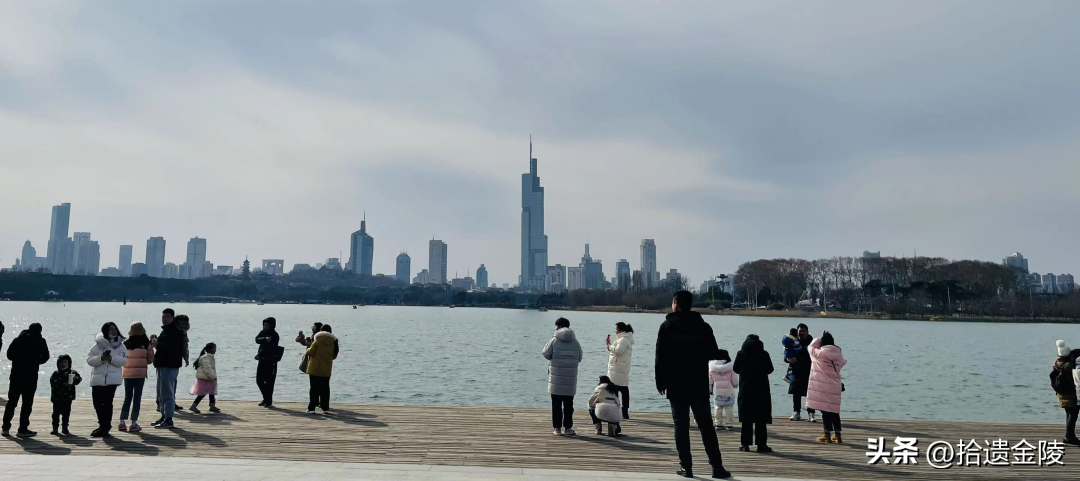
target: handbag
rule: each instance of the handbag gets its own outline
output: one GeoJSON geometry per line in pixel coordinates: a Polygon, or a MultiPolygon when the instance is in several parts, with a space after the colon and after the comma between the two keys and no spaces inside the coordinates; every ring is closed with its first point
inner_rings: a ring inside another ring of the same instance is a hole
{"type": "Polygon", "coordinates": [[[303,357],[301,362],[299,366],[300,371],[306,374],[309,362],[309,358],[310,357],[305,354],[303,357]]]}
{"type": "MultiPolygon", "coordinates": [[[[833,361],[830,361],[830,363],[837,374],[839,379],[840,376],[838,371],[833,361]]],[[[846,391],[846,387],[844,383],[842,381],[841,384],[841,390],[842,392],[846,391]]]]}

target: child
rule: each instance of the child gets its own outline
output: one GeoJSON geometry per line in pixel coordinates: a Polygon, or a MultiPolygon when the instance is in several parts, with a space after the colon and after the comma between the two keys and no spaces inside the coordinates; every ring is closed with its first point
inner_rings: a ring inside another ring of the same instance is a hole
{"type": "Polygon", "coordinates": [[[217,381],[216,369],[214,355],[216,352],[216,343],[208,343],[203,349],[194,364],[197,380],[189,393],[197,396],[189,408],[192,413],[199,414],[200,412],[197,406],[205,396],[209,395],[210,412],[217,413],[221,411],[216,407],[217,381]]]}
{"type": "Polygon", "coordinates": [[[69,355],[65,354],[58,357],[57,364],[57,369],[50,377],[51,393],[51,400],[53,405],[52,422],[52,435],[66,437],[71,435],[68,429],[72,401],[76,398],[75,386],[81,383],[81,375],[72,369],[72,359],[69,355]],[[57,430],[62,424],[62,432],[57,430]]]}
{"type": "Polygon", "coordinates": [[[620,425],[622,418],[621,408],[618,401],[618,387],[612,383],[608,376],[600,376],[598,384],[588,402],[590,415],[595,426],[597,435],[603,435],[602,421],[609,422],[609,437],[616,437],[621,431],[620,425]]]}
{"type": "Polygon", "coordinates": [[[785,382],[791,383],[795,382],[795,376],[793,372],[793,364],[798,353],[802,347],[798,336],[798,332],[796,328],[790,328],[789,335],[782,337],[782,344],[784,348],[784,362],[788,363],[787,372],[784,378],[785,382]]]}
{"type": "Polygon", "coordinates": [[[717,431],[733,429],[733,409],[736,393],[735,389],[739,384],[739,375],[733,372],[731,359],[727,350],[720,349],[716,360],[709,362],[710,377],[715,406],[714,420],[717,431]]]}

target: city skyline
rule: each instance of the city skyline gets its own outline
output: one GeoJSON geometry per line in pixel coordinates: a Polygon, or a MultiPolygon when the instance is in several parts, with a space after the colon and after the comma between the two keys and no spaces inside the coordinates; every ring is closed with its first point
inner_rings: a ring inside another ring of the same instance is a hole
{"type": "Polygon", "coordinates": [[[1033,272],[1080,272],[1080,259],[1071,254],[1080,226],[1061,220],[1079,208],[1076,126],[1080,124],[1080,105],[1070,86],[1080,83],[1080,66],[1054,59],[1070,58],[1077,4],[1058,4],[1055,16],[1039,5],[1002,3],[913,9],[901,4],[704,4],[692,10],[655,5],[585,4],[565,23],[563,7],[542,2],[453,6],[423,1],[411,4],[345,4],[322,10],[287,4],[264,5],[256,18],[244,6],[183,3],[132,8],[13,2],[2,11],[26,49],[0,49],[0,128],[6,139],[0,146],[0,264],[10,267],[29,238],[39,258],[48,256],[48,208],[62,201],[75,205],[68,231],[91,232],[110,267],[120,245],[134,245],[133,263],[143,263],[146,238],[168,239],[165,262],[184,263],[184,243],[195,234],[211,243],[211,260],[236,267],[244,257],[313,264],[335,256],[348,261],[348,240],[366,209],[379,214],[372,272],[392,274],[398,249],[416,253],[419,266],[432,233],[454,246],[447,270],[463,272],[485,261],[492,282],[516,284],[521,262],[519,187],[524,143],[535,133],[535,157],[542,158],[548,265],[577,265],[585,241],[599,259],[627,259],[638,269],[640,239],[656,240],[659,273],[675,267],[697,283],[756,258],[815,258],[880,250],[883,255],[928,255],[995,262],[1018,249],[1030,257],[1033,272]],[[375,27],[359,28],[346,18],[371,18],[375,27]],[[291,19],[273,26],[265,18],[291,19]]]}

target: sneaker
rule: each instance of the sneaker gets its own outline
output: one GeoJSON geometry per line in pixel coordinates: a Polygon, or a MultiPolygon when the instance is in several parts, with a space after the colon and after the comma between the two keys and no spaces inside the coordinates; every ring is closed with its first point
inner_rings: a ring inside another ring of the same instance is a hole
{"type": "MultiPolygon", "coordinates": [[[[559,436],[563,435],[562,430],[558,428],[556,429],[554,429],[553,434],[557,436],[559,436]]],[[[5,430],[5,436],[7,435],[5,430]]]]}
{"type": "Polygon", "coordinates": [[[576,434],[576,432],[571,428],[566,428],[564,432],[565,435],[571,436],[575,436],[576,434]]]}
{"type": "Polygon", "coordinates": [[[789,420],[794,421],[800,421],[801,419],[801,413],[797,411],[793,413],[791,417],[789,417],[789,420]]]}
{"type": "Polygon", "coordinates": [[[594,426],[596,430],[596,434],[598,435],[602,435],[603,433],[603,429],[602,424],[595,424],[594,426]]]}
{"type": "Polygon", "coordinates": [[[691,469],[686,469],[681,467],[676,471],[676,475],[688,478],[693,478],[694,476],[691,469]]]}
{"type": "Polygon", "coordinates": [[[67,427],[63,427],[61,431],[62,436],[64,437],[68,437],[72,436],[72,435],[68,429],[67,427]]]}
{"type": "Polygon", "coordinates": [[[59,437],[60,435],[57,428],[54,427],[50,434],[51,435],[59,437]]]}
{"type": "Polygon", "coordinates": [[[128,428],[125,422],[126,421],[121,421],[119,425],[118,426],[118,430],[122,432],[128,432],[128,428]]]}
{"type": "Polygon", "coordinates": [[[838,444],[842,444],[842,438],[840,432],[837,432],[833,435],[832,440],[833,442],[838,444]]]}
{"type": "Polygon", "coordinates": [[[317,412],[313,410],[310,410],[306,411],[306,414],[313,415],[317,414],[315,413],[317,412]]]}
{"type": "Polygon", "coordinates": [[[130,433],[137,433],[142,431],[142,430],[141,426],[136,423],[132,423],[132,424],[129,430],[130,433]]]}
{"type": "Polygon", "coordinates": [[[816,417],[816,413],[808,413],[808,421],[812,423],[816,423],[817,421],[816,417]]]}
{"type": "Polygon", "coordinates": [[[209,408],[209,412],[214,413],[220,413],[221,411],[220,409],[215,406],[213,406],[209,408]]]}
{"type": "Polygon", "coordinates": [[[190,411],[195,414],[199,414],[202,412],[197,407],[193,406],[189,408],[190,411]]]}
{"type": "Polygon", "coordinates": [[[153,427],[157,427],[166,420],[163,417],[151,423],[151,426],[153,427]]]}
{"type": "Polygon", "coordinates": [[[741,452],[749,452],[750,450],[749,446],[747,445],[742,445],[737,449],[741,452]]]}
{"type": "Polygon", "coordinates": [[[92,437],[101,437],[103,432],[100,428],[96,428],[98,429],[93,430],[90,435],[92,437]]]}
{"type": "Polygon", "coordinates": [[[726,479],[731,477],[731,473],[722,467],[718,467],[713,469],[712,478],[721,479],[726,479]]]}
{"type": "Polygon", "coordinates": [[[269,404],[264,400],[257,405],[260,407],[265,407],[269,404]]]}
{"type": "Polygon", "coordinates": [[[162,422],[161,423],[154,426],[156,428],[160,428],[169,429],[174,428],[174,424],[172,419],[171,418],[167,419],[166,419],[162,422]]]}
{"type": "Polygon", "coordinates": [[[181,411],[185,410],[179,405],[176,405],[174,408],[174,411],[181,411]]]}
{"type": "Polygon", "coordinates": [[[829,433],[825,433],[815,439],[817,442],[828,443],[832,443],[833,441],[829,433]]]}
{"type": "Polygon", "coordinates": [[[263,407],[266,407],[268,409],[273,409],[275,406],[272,404],[267,404],[263,407]]]}
{"type": "Polygon", "coordinates": [[[762,446],[758,446],[757,448],[757,452],[760,453],[772,453],[773,449],[770,447],[766,445],[762,446]]]}
{"type": "Polygon", "coordinates": [[[324,410],[322,411],[323,415],[329,416],[333,415],[333,412],[329,410],[324,410]]]}
{"type": "Polygon", "coordinates": [[[1062,441],[1066,444],[1073,445],[1075,445],[1080,446],[1080,438],[1067,438],[1062,441]]]}
{"type": "Polygon", "coordinates": [[[17,437],[22,438],[26,438],[33,437],[37,435],[37,432],[32,431],[28,430],[19,430],[16,435],[17,437]]]}
{"type": "Polygon", "coordinates": [[[2,428],[4,429],[0,430],[0,436],[6,437],[10,437],[10,428],[2,428]]]}

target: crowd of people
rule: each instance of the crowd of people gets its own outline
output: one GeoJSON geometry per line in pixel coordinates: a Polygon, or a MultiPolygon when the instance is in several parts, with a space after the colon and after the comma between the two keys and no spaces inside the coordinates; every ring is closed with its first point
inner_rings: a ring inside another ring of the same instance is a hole
{"type": "MultiPolygon", "coordinates": [[[[166,308],[162,313],[160,334],[148,336],[142,322],[133,323],[125,336],[114,322],[103,324],[86,357],[86,363],[89,368],[92,399],[98,425],[91,437],[111,437],[116,391],[123,384],[124,395],[118,431],[136,433],[142,430],[139,421],[144,386],[152,365],[156,373],[155,402],[159,417],[150,426],[167,429],[175,427],[173,414],[184,409],[176,404],[176,390],[181,367],[191,366],[188,331],[192,328],[189,317],[166,308]]],[[[51,357],[40,323],[32,323],[7,346],[7,356],[11,363],[9,389],[0,434],[9,437],[16,409],[21,410],[16,437],[26,438],[38,435],[29,426],[37,386],[39,370],[51,357]]],[[[306,348],[300,369],[308,375],[310,384],[308,414],[316,414],[316,408],[330,416],[330,379],[340,347],[330,325],[315,322],[310,338],[301,331],[296,340],[306,348]]],[[[50,377],[52,412],[52,436],[72,436],[69,427],[71,406],[76,397],[76,387],[84,381],[69,354],[57,356],[56,369],[50,377]]],[[[277,366],[284,353],[273,316],[263,320],[262,329],[256,337],[257,351],[256,383],[263,397],[260,406],[272,408],[277,366]]],[[[215,357],[218,346],[211,341],[203,347],[194,362],[195,382],[188,393],[195,396],[188,410],[195,414],[201,414],[199,404],[209,396],[209,412],[220,413],[216,403],[218,380],[215,357]]],[[[4,329],[0,323],[0,337],[4,329]]]]}

